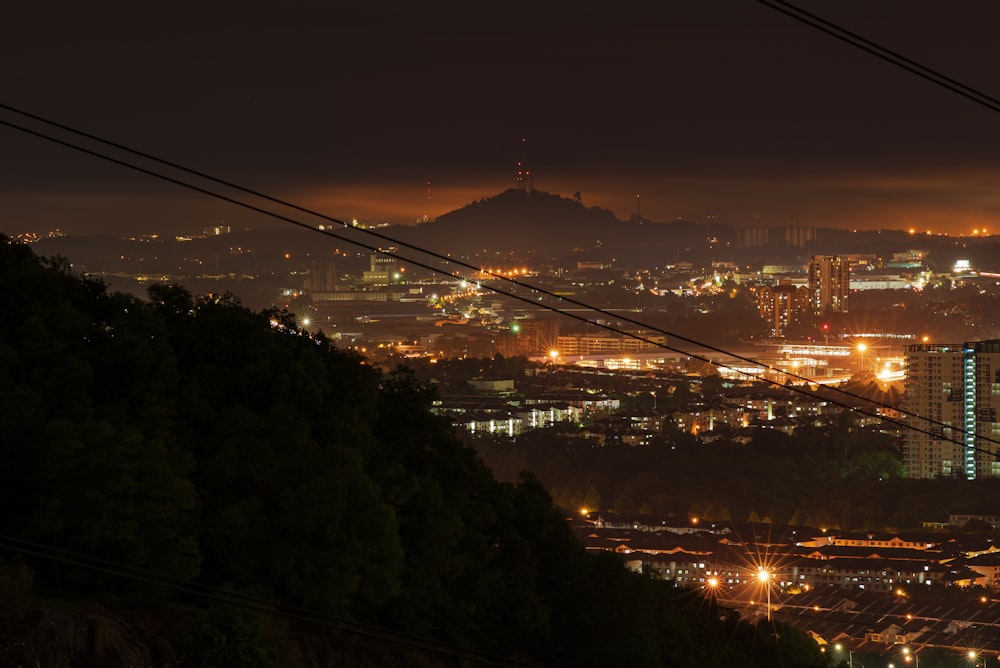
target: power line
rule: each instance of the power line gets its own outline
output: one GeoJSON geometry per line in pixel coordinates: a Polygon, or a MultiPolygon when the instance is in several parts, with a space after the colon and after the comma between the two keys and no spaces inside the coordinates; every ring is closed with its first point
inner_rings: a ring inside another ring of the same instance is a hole
{"type": "MultiPolygon", "coordinates": [[[[432,258],[478,272],[566,303],[581,307],[588,311],[629,323],[781,374],[785,377],[803,381],[803,386],[785,385],[760,375],[732,367],[722,362],[671,346],[590,318],[492,286],[484,286],[495,293],[550,310],[568,317],[722,368],[729,369],[744,376],[831,403],[840,407],[967,448],[964,441],[945,437],[938,433],[818,393],[808,389],[810,379],[693,339],[588,304],[570,297],[556,294],[548,290],[493,273],[458,259],[405,242],[367,228],[357,228],[344,221],[244,187],[44,118],[0,102],[0,108],[143,158],[332,223],[347,230],[358,232],[395,244],[409,248],[432,258]]],[[[5,120],[0,120],[1,124],[104,160],[314,232],[320,233],[380,254],[399,257],[413,265],[435,273],[453,275],[439,267],[336,233],[331,229],[318,227],[188,182],[5,120]]],[[[1000,445],[1000,441],[861,396],[839,387],[825,388],[869,405],[888,409],[955,432],[1000,445]]],[[[974,450],[990,454],[995,453],[974,445],[974,450]]]]}
{"type": "MultiPolygon", "coordinates": [[[[757,0],[762,4],[859,49],[959,95],[992,111],[1000,112],[1000,100],[992,96],[900,54],[784,0],[757,0]]],[[[980,436],[975,432],[918,416],[930,424],[994,444],[999,442],[991,438],[980,436]]],[[[948,442],[968,447],[963,441],[940,438],[948,442]]],[[[986,449],[973,445],[972,450],[993,454],[986,449]]],[[[923,431],[924,433],[938,439],[942,435],[923,431]]]]}
{"type": "Polygon", "coordinates": [[[1000,100],[945,75],[837,25],[783,0],[757,0],[762,4],[793,18],[833,37],[850,44],[868,53],[893,64],[922,78],[945,88],[994,111],[1000,111],[1000,100]]]}
{"type": "MultiPolygon", "coordinates": [[[[351,622],[229,591],[221,590],[5,536],[0,536],[0,547],[175,590],[298,620],[310,622],[411,647],[497,665],[534,665],[518,661],[504,660],[422,639],[351,622]]],[[[758,0],[764,4],[995,111],[1000,111],[1000,101],[869,41],[781,0],[758,0]]],[[[371,246],[209,190],[5,121],[0,121],[4,125],[175,184],[315,232],[320,232],[371,251],[400,257],[434,273],[451,274],[437,267],[371,246]]],[[[450,263],[470,269],[576,306],[660,333],[666,336],[775,371],[774,367],[605,310],[483,269],[367,229],[361,229],[364,233],[450,263]]],[[[87,138],[289,208],[352,229],[348,223],[123,146],[5,105],[0,106],[5,109],[87,138]]],[[[485,286],[491,291],[533,304],[589,324],[598,326],[719,367],[733,369],[727,365],[557,308],[495,287],[485,286]]],[[[854,406],[821,397],[841,406],[932,436],[937,434],[869,412],[854,406]]],[[[903,414],[993,443],[1000,442],[926,417],[900,410],[903,414]]],[[[817,393],[792,386],[784,386],[761,376],[734,369],[746,376],[816,397],[817,393]]],[[[828,388],[875,406],[892,407],[839,388],[828,388]]],[[[808,378],[783,372],[784,376],[809,382],[808,378]]]]}

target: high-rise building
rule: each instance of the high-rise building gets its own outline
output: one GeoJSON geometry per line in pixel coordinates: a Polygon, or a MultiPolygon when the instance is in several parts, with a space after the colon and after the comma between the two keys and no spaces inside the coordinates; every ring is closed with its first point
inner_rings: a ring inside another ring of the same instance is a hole
{"type": "Polygon", "coordinates": [[[768,228],[758,227],[750,227],[746,228],[737,228],[737,248],[745,248],[767,246],[769,242],[769,232],[768,228]]]}
{"type": "Polygon", "coordinates": [[[813,256],[810,261],[808,280],[812,312],[816,316],[821,316],[829,311],[843,313],[848,312],[849,274],[850,261],[839,256],[813,256]]]}
{"type": "Polygon", "coordinates": [[[805,248],[817,239],[817,231],[815,227],[788,226],[784,228],[785,238],[786,244],[791,247],[805,248]]]}
{"type": "Polygon", "coordinates": [[[770,334],[775,337],[785,337],[787,328],[791,325],[808,321],[809,305],[809,290],[804,286],[796,286],[788,284],[773,286],[763,286],[757,290],[757,305],[760,316],[767,322],[770,329],[770,334]]]}
{"type": "Polygon", "coordinates": [[[997,415],[1000,404],[1000,339],[960,344],[917,344],[906,347],[905,423],[910,427],[904,434],[903,462],[907,476],[915,478],[960,477],[971,479],[1000,476],[1000,463],[997,456],[1000,431],[997,415]]]}
{"type": "Polygon", "coordinates": [[[309,274],[304,283],[304,289],[311,293],[331,292],[337,290],[336,265],[334,262],[330,262],[312,261],[309,274]]]}

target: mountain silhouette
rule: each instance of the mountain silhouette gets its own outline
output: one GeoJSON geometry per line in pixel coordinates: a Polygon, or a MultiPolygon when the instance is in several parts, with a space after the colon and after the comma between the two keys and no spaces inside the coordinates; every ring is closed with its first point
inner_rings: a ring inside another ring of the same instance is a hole
{"type": "Polygon", "coordinates": [[[609,261],[617,267],[661,267],[685,260],[701,266],[720,259],[742,264],[779,263],[804,265],[812,253],[833,254],[857,253],[885,258],[912,247],[929,252],[928,263],[936,270],[947,271],[958,258],[970,259],[974,265],[995,272],[1000,246],[995,237],[957,239],[943,235],[913,236],[901,230],[858,231],[815,227],[815,240],[800,246],[786,243],[785,226],[776,226],[765,245],[747,246],[738,242],[740,228],[721,222],[622,220],[606,209],[585,206],[580,200],[538,190],[509,189],[416,225],[393,225],[375,230],[375,237],[349,227],[330,227],[334,239],[324,240],[302,228],[281,227],[258,229],[176,243],[165,238],[153,243],[118,239],[103,235],[42,239],[36,247],[40,255],[68,257],[82,271],[127,273],[139,267],[147,273],[277,274],[307,269],[309,261],[335,258],[340,270],[358,272],[367,268],[369,251],[398,245],[400,256],[427,260],[404,243],[487,268],[520,263],[572,267],[581,261],[609,261]],[[333,249],[351,249],[358,243],[357,254],[333,254],[333,249]]]}
{"type": "Polygon", "coordinates": [[[510,189],[495,196],[483,199],[415,226],[394,226],[389,229],[388,235],[408,243],[467,257],[489,258],[556,259],[573,252],[597,259],[608,255],[615,240],[634,235],[639,224],[620,220],[610,210],[584,206],[580,201],[537,190],[529,191],[510,189]]]}

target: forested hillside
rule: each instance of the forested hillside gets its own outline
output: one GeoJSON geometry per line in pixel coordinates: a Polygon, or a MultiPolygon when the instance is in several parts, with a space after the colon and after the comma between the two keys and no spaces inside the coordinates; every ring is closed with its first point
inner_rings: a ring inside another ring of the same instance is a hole
{"type": "MultiPolygon", "coordinates": [[[[73,602],[180,615],[190,621],[163,631],[174,665],[415,665],[457,665],[461,656],[468,665],[620,666],[823,665],[817,645],[791,629],[743,623],[691,592],[629,572],[614,554],[590,555],[581,547],[541,486],[530,475],[504,484],[429,411],[432,393],[404,370],[385,374],[358,357],[296,330],[293,317],[277,312],[251,312],[230,295],[194,296],[180,286],[152,286],[147,301],[111,292],[98,282],[74,275],[66,262],[37,257],[28,246],[1,239],[0,244],[0,428],[3,465],[0,469],[0,571],[4,605],[39,609],[73,602]],[[222,605],[218,592],[231,592],[244,606],[222,605]]],[[[23,663],[39,649],[6,626],[3,665],[23,663]]]]}
{"type": "Polygon", "coordinates": [[[723,431],[712,443],[702,443],[690,435],[671,428],[648,446],[587,447],[569,430],[534,430],[521,435],[515,443],[484,437],[466,438],[500,480],[514,480],[521,470],[532,470],[556,503],[567,508],[585,507],[627,514],[645,514],[661,517],[699,517],[719,521],[759,521],[851,531],[909,531],[921,529],[924,522],[947,521],[949,514],[1000,504],[1000,481],[988,478],[974,481],[955,478],[926,480],[904,478],[895,438],[856,426],[850,412],[844,412],[832,425],[799,427],[791,436],[774,429],[759,429],[752,438],[739,441],[723,431]]]}

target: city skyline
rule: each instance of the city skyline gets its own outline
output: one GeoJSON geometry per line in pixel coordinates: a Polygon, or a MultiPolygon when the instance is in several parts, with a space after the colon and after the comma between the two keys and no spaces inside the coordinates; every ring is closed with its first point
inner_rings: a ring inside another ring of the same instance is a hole
{"type": "MultiPolygon", "coordinates": [[[[406,224],[441,215],[514,186],[518,163],[531,170],[534,187],[610,210],[622,220],[636,213],[655,222],[716,220],[738,226],[802,225],[851,229],[910,229],[963,235],[992,228],[1000,209],[993,187],[998,168],[991,145],[998,119],[990,110],[790,18],[764,3],[719,2],[716,6],[666,6],[635,14],[613,8],[596,15],[548,8],[526,16],[495,5],[489,21],[474,21],[446,8],[279,10],[267,15],[200,7],[195,21],[181,9],[147,20],[125,6],[100,17],[89,8],[67,8],[55,16],[27,6],[15,8],[3,51],[17,66],[4,74],[6,104],[343,219],[406,224]]],[[[6,127],[4,131],[4,233],[57,228],[73,233],[189,232],[222,223],[240,227],[275,226],[231,207],[124,170],[6,127]]],[[[914,3],[874,9],[860,3],[803,2],[798,6],[970,86],[986,89],[997,49],[987,32],[1000,10],[964,3],[943,16],[935,3],[914,3]]],[[[9,123],[24,120],[5,111],[9,123]]]]}
{"type": "MultiPolygon", "coordinates": [[[[577,665],[875,665],[890,660],[943,665],[1000,653],[1000,560],[993,544],[1000,528],[1000,236],[994,106],[977,103],[783,15],[784,1],[663,3],[654,8],[511,5],[133,5],[112,0],[104,5],[5,8],[0,138],[0,278],[8,307],[1,339],[6,446],[3,574],[18,607],[6,626],[12,664],[60,654],[80,663],[231,659],[290,665],[321,655],[332,661],[577,665]],[[610,642],[581,645],[579,628],[600,630],[610,642]],[[79,643],[79,628],[98,629],[101,642],[79,643]]],[[[992,36],[1000,5],[802,0],[802,7],[987,93],[1000,47],[992,36]]]]}

